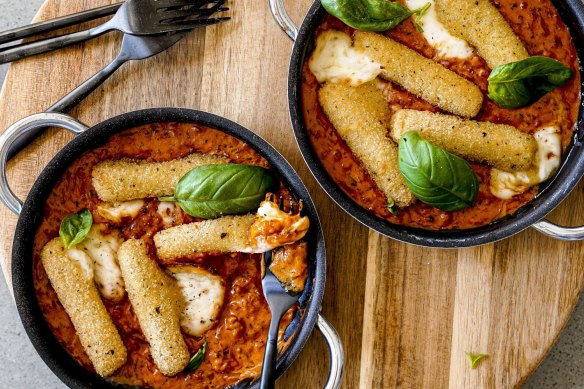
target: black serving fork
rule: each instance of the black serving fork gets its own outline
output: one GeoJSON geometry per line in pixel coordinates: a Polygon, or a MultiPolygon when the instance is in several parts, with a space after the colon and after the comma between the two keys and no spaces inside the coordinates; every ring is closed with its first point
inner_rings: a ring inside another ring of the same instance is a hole
{"type": "Polygon", "coordinates": [[[117,30],[126,34],[139,35],[154,35],[172,32],[185,31],[227,20],[230,18],[206,18],[205,16],[228,9],[222,7],[226,0],[127,0],[119,8],[113,17],[106,22],[90,29],[60,36],[12,46],[0,49],[0,63],[6,63],[31,56],[62,48],[91,39],[113,30],[117,30]]]}
{"type": "MultiPolygon", "coordinates": [[[[284,314],[298,301],[300,294],[296,293],[288,292],[281,281],[274,275],[270,269],[273,253],[272,251],[267,251],[263,255],[265,270],[262,280],[262,286],[264,295],[270,309],[271,314],[271,318],[263,361],[260,383],[260,389],[273,389],[275,384],[275,380],[276,360],[278,351],[277,347],[279,324],[284,314]]],[[[284,211],[284,198],[279,196],[279,208],[284,211]]],[[[289,214],[294,212],[293,200],[290,198],[289,214]]],[[[274,202],[275,196],[271,194],[269,199],[274,202]]]]}

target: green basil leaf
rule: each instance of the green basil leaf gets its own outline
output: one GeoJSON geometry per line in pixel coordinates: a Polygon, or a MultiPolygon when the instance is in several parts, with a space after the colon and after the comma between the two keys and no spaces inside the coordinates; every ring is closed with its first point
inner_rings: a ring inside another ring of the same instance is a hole
{"type": "Polygon", "coordinates": [[[477,365],[477,364],[480,360],[485,358],[489,356],[486,354],[474,354],[467,352],[465,352],[466,355],[469,360],[469,364],[472,369],[476,369],[477,365]]]}
{"type": "Polygon", "coordinates": [[[64,247],[68,249],[84,240],[91,228],[93,221],[92,215],[90,211],[86,209],[77,213],[71,214],[65,217],[61,223],[59,231],[59,236],[64,247]]]}
{"type": "Polygon", "coordinates": [[[541,56],[533,56],[523,60],[502,65],[495,67],[488,78],[488,97],[497,104],[504,108],[518,108],[526,106],[538,100],[544,95],[550,91],[567,83],[573,75],[573,71],[560,62],[550,58],[541,56]]]}
{"type": "Polygon", "coordinates": [[[204,360],[206,354],[207,344],[207,340],[205,340],[203,344],[199,350],[193,355],[184,370],[184,372],[191,372],[197,370],[200,366],[204,360]]]}
{"type": "Polygon", "coordinates": [[[399,169],[405,180],[407,185],[414,195],[423,202],[445,211],[454,211],[472,206],[476,199],[479,187],[478,178],[470,166],[464,159],[449,153],[444,150],[421,138],[417,132],[411,131],[403,135],[399,141],[399,169]]]}
{"type": "Polygon", "coordinates": [[[387,207],[388,211],[394,215],[394,216],[398,216],[399,214],[393,198],[392,197],[388,197],[387,207]]]}
{"type": "MultiPolygon", "coordinates": [[[[321,3],[328,13],[338,18],[351,27],[362,30],[371,31],[386,31],[395,27],[400,23],[409,17],[415,14],[423,14],[428,8],[430,3],[419,9],[411,10],[399,3],[386,0],[321,0],[321,3]]],[[[416,19],[416,26],[418,21],[416,19]]]]}
{"type": "MultiPolygon", "coordinates": [[[[257,209],[269,188],[275,186],[275,180],[267,170],[261,167],[241,164],[219,164],[215,165],[205,165],[197,167],[186,174],[180,179],[175,189],[174,199],[185,212],[190,215],[207,219],[229,214],[239,214],[249,212],[257,209]]],[[[164,200],[172,200],[172,198],[164,198],[164,200]]]]}

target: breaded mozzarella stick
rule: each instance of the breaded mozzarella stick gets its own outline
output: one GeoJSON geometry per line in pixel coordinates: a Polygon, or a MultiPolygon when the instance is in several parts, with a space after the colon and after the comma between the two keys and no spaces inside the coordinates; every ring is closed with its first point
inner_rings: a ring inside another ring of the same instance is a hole
{"type": "Polygon", "coordinates": [[[535,162],[535,155],[537,151],[537,143],[532,135],[524,133],[512,126],[487,122],[479,122],[460,118],[455,116],[424,111],[402,109],[395,112],[390,123],[392,136],[397,142],[404,133],[411,131],[418,131],[421,136],[436,145],[452,153],[467,159],[479,162],[485,162],[499,169],[510,172],[529,169],[535,162]]]}
{"type": "Polygon", "coordinates": [[[69,316],[84,349],[98,374],[105,377],[111,375],[126,362],[127,351],[118,332],[101,299],[92,277],[88,276],[84,270],[66,255],[66,251],[59,238],[55,238],[46,244],[41,253],[41,260],[52,286],[65,310],[69,316]]]}
{"type": "Polygon", "coordinates": [[[494,5],[488,0],[436,0],[435,2],[438,18],[452,34],[465,40],[477,49],[478,53],[486,62],[491,69],[499,65],[517,61],[527,58],[528,54],[522,42],[515,34],[507,22],[494,5]]]}
{"type": "Polygon", "coordinates": [[[370,58],[383,66],[381,77],[400,85],[407,90],[430,103],[446,111],[465,117],[475,117],[481,108],[483,97],[482,93],[476,85],[434,61],[425,57],[413,50],[389,38],[377,33],[361,31],[356,31],[354,35],[354,47],[362,51],[370,58]]]}
{"type": "Polygon", "coordinates": [[[197,252],[249,252],[249,241],[250,229],[252,224],[256,218],[253,214],[239,216],[226,216],[214,219],[176,226],[160,231],[154,236],[154,240],[157,250],[157,256],[162,259],[167,259],[178,258],[190,255],[197,252]]]}
{"type": "Polygon", "coordinates": [[[164,162],[148,162],[128,159],[118,160],[107,160],[98,164],[93,168],[92,177],[92,182],[101,200],[116,203],[148,197],[169,196],[173,194],[177,183],[184,174],[201,165],[228,163],[228,159],[205,154],[194,153],[186,157],[164,162]]]}
{"type": "Polygon", "coordinates": [[[171,376],[183,371],[190,359],[188,350],[180,329],[180,316],[182,309],[182,298],[180,290],[173,279],[162,270],[154,260],[149,257],[145,243],[138,239],[130,239],[122,244],[118,252],[118,257],[128,296],[143,332],[149,344],[152,357],[156,365],[163,374],[171,376]]]}
{"type": "Polygon", "coordinates": [[[319,101],[324,111],[333,125],[355,155],[359,158],[363,165],[379,188],[388,198],[392,198],[397,206],[402,207],[413,203],[414,198],[399,171],[397,145],[387,136],[390,113],[388,105],[381,91],[372,82],[357,87],[353,87],[340,84],[326,83],[319,89],[319,101]]]}

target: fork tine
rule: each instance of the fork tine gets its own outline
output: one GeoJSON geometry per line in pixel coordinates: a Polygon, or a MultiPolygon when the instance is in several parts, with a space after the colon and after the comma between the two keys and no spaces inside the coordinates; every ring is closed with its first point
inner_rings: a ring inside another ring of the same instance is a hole
{"type": "Polygon", "coordinates": [[[304,207],[304,203],[302,199],[300,199],[298,203],[298,212],[300,216],[303,216],[304,207]]]}
{"type": "Polygon", "coordinates": [[[273,193],[269,193],[269,200],[270,202],[274,202],[275,198],[275,194],[273,193]]]}
{"type": "Polygon", "coordinates": [[[272,252],[273,251],[269,250],[265,252],[264,251],[263,256],[264,262],[266,266],[266,268],[265,270],[267,274],[270,265],[272,261],[272,252]]]}
{"type": "Polygon", "coordinates": [[[221,18],[217,18],[201,19],[190,21],[176,21],[168,20],[170,21],[161,22],[162,25],[168,25],[172,26],[175,31],[188,30],[199,27],[211,25],[220,23],[225,22],[231,19],[230,17],[223,17],[221,18]]]}
{"type": "Polygon", "coordinates": [[[294,212],[294,199],[291,195],[289,198],[289,211],[287,211],[291,214],[295,213],[294,212]]]}
{"type": "Polygon", "coordinates": [[[279,196],[279,206],[280,210],[284,211],[284,198],[283,196],[279,196]]]}

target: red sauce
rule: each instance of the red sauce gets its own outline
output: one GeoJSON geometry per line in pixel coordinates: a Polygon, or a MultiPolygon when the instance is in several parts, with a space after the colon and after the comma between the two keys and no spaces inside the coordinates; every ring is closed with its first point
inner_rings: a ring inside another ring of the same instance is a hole
{"type": "MultiPolygon", "coordinates": [[[[494,2],[514,31],[524,43],[530,55],[540,55],[554,58],[572,69],[575,73],[567,85],[554,90],[532,105],[520,109],[510,110],[499,107],[486,97],[487,81],[490,71],[483,59],[476,54],[466,59],[438,59],[437,53],[417,30],[410,19],[384,34],[430,58],[437,59],[441,64],[476,84],[485,94],[484,102],[476,120],[512,125],[524,132],[533,133],[544,126],[553,125],[560,129],[564,152],[569,145],[578,114],[580,98],[580,79],[578,59],[569,33],[550,0],[501,0],[494,2]]],[[[420,202],[399,210],[398,216],[392,215],[387,208],[387,198],[379,189],[329,121],[318,102],[318,82],[310,71],[307,62],[303,66],[302,97],[304,117],[312,147],[330,176],[356,203],[379,217],[397,224],[430,229],[465,229],[484,225],[512,213],[530,201],[537,193],[537,187],[533,187],[528,191],[509,200],[501,200],[492,195],[489,190],[490,166],[470,163],[478,176],[480,184],[478,198],[473,207],[454,212],[445,212],[420,202]]],[[[403,108],[441,112],[437,108],[395,85],[388,83],[385,90],[389,106],[393,110],[403,108]]],[[[315,37],[324,31],[330,29],[340,30],[352,35],[354,30],[330,15],[326,15],[315,33],[315,37]]]]}
{"type": "MultiPolygon", "coordinates": [[[[216,325],[199,338],[184,335],[190,353],[194,354],[207,339],[208,343],[207,354],[200,368],[191,373],[167,377],[158,371],[150,355],[149,348],[127,296],[120,303],[104,302],[128,350],[128,361],[111,379],[117,382],[148,387],[180,388],[205,387],[226,387],[245,379],[257,377],[260,372],[270,318],[269,308],[263,296],[260,276],[262,259],[260,254],[231,253],[227,254],[201,254],[180,260],[205,269],[225,279],[226,288],[224,305],[216,325]]],[[[68,168],[47,199],[44,209],[43,219],[36,233],[33,258],[34,286],[41,309],[49,326],[63,347],[78,361],[89,370],[94,370],[79,341],[72,323],[53,290],[40,260],[40,251],[47,242],[57,236],[61,220],[68,214],[85,209],[95,211],[100,201],[91,184],[91,171],[98,162],[109,159],[136,158],[152,161],[163,161],[183,157],[194,152],[206,153],[229,158],[232,162],[257,165],[269,168],[268,162],[243,141],[216,130],[191,124],[163,123],[143,126],[124,131],[111,137],[105,145],[85,153],[68,168]]],[[[124,220],[118,227],[125,239],[140,238],[146,241],[154,258],[155,254],[151,237],[163,227],[161,218],[157,213],[158,199],[146,199],[146,203],[139,215],[131,220],[124,220]]],[[[294,307],[285,315],[280,327],[279,350],[286,348],[290,340],[284,341],[283,334],[298,307],[294,307]]],[[[178,223],[187,223],[197,220],[181,212],[178,223]]],[[[280,184],[279,195],[288,196],[289,192],[280,184]]],[[[92,212],[96,222],[103,222],[97,212],[92,212]]]]}

